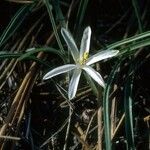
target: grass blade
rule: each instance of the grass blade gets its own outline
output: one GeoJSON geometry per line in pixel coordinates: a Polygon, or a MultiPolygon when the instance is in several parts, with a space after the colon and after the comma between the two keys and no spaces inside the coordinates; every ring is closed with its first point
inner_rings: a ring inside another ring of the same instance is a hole
{"type": "Polygon", "coordinates": [[[34,5],[26,5],[24,6],[19,9],[11,20],[7,27],[6,28],[3,32],[1,36],[0,37],[0,47],[5,43],[6,43],[9,38],[13,35],[22,23],[29,13],[31,9],[33,6],[34,5]]]}
{"type": "MultiPolygon", "coordinates": [[[[132,80],[131,76],[130,76],[127,81],[125,85],[124,97],[124,101],[125,117],[125,126],[126,130],[127,144],[128,149],[127,147],[127,149],[131,150],[135,150],[134,139],[133,125],[133,121],[132,106],[132,100],[131,96],[132,92],[132,80]]],[[[132,67],[131,71],[133,69],[132,67]]]]}
{"type": "Polygon", "coordinates": [[[62,45],[58,34],[56,25],[53,15],[52,10],[52,6],[49,1],[50,0],[44,0],[45,4],[46,7],[49,15],[53,30],[57,41],[60,49],[63,54],[64,52],[64,50],[62,45]]]}
{"type": "Polygon", "coordinates": [[[65,25],[65,17],[63,15],[60,5],[60,1],[58,0],[52,0],[52,2],[55,12],[56,16],[56,20],[58,20],[60,22],[61,26],[65,27],[66,23],[65,25]]]}
{"type": "Polygon", "coordinates": [[[138,50],[140,48],[145,47],[150,45],[150,39],[146,39],[141,41],[128,45],[130,46],[123,47],[125,48],[120,49],[120,54],[118,55],[121,55],[127,53],[131,54],[132,53],[136,50],[138,50]]]}
{"type": "Polygon", "coordinates": [[[137,18],[139,30],[141,34],[143,32],[143,28],[141,19],[140,15],[140,11],[138,5],[137,0],[132,0],[132,6],[133,4],[135,14],[137,18]]]}
{"type": "Polygon", "coordinates": [[[17,53],[17,54],[4,51],[0,51],[0,60],[3,60],[8,58],[12,59],[13,58],[17,58],[21,56],[21,54],[17,53]]]}
{"type": "Polygon", "coordinates": [[[148,32],[144,32],[140,34],[133,36],[129,38],[127,38],[123,40],[117,42],[109,45],[108,47],[107,45],[107,49],[113,49],[121,46],[125,44],[130,44],[128,43],[134,42],[138,40],[140,40],[146,38],[150,36],[150,31],[146,31],[148,32]]]}
{"type": "Polygon", "coordinates": [[[111,87],[111,85],[114,79],[114,77],[116,74],[118,68],[121,62],[119,62],[121,61],[117,62],[110,74],[108,78],[107,85],[106,84],[106,89],[104,91],[103,101],[104,115],[104,127],[105,141],[105,145],[106,143],[105,148],[107,150],[111,150],[111,132],[110,123],[110,119],[109,104],[109,95],[111,87]]]}
{"type": "Polygon", "coordinates": [[[52,53],[57,55],[65,62],[64,58],[61,52],[51,47],[44,47],[40,48],[32,48],[32,50],[30,50],[30,49],[26,51],[28,52],[20,56],[19,60],[27,59],[28,57],[36,53],[41,52],[47,52],[52,53]]]}
{"type": "Polygon", "coordinates": [[[77,22],[76,27],[76,28],[80,27],[80,26],[82,23],[85,13],[89,0],[81,0],[80,3],[79,8],[77,13],[76,24],[77,22]]]}

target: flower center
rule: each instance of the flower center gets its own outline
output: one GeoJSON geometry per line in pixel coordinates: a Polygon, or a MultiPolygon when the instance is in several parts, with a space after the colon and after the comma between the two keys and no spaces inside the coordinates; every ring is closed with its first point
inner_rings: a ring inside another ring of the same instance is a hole
{"type": "Polygon", "coordinates": [[[89,54],[90,53],[84,52],[83,56],[82,57],[79,61],[80,64],[83,65],[85,64],[88,58],[89,54]]]}

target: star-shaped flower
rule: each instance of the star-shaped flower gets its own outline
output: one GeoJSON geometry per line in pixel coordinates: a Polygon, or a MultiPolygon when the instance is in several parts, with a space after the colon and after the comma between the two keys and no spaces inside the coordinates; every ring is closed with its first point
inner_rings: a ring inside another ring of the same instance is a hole
{"type": "Polygon", "coordinates": [[[101,75],[95,70],[89,65],[91,65],[101,60],[102,60],[115,56],[120,51],[116,50],[107,50],[101,51],[90,57],[89,58],[89,53],[91,34],[91,28],[87,26],[83,33],[83,36],[81,41],[80,52],[79,51],[75,43],[73,38],[69,32],[64,28],[61,29],[61,33],[64,39],[68,46],[74,61],[75,61],[75,64],[67,64],[56,68],[47,73],[43,78],[45,80],[49,79],[57,75],[73,70],[73,74],[71,80],[69,84],[68,97],[70,100],[74,98],[76,94],[79,81],[82,71],[84,71],[90,75],[100,86],[105,87],[105,84],[103,79],[101,75]]]}

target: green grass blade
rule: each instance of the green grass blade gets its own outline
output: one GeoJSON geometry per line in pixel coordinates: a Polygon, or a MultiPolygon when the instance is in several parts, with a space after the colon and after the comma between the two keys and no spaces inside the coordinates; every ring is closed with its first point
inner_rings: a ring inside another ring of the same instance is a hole
{"type": "Polygon", "coordinates": [[[17,58],[21,56],[21,54],[18,54],[17,52],[17,54],[4,51],[0,51],[0,60],[3,60],[9,58],[9,59],[16,58],[17,58]]]}
{"type": "Polygon", "coordinates": [[[124,101],[125,117],[125,127],[126,131],[127,145],[128,148],[127,149],[131,150],[135,150],[134,139],[133,125],[133,121],[132,106],[132,95],[131,97],[132,91],[132,80],[131,76],[130,76],[127,81],[125,85],[124,97],[124,101]]]}
{"type": "Polygon", "coordinates": [[[138,40],[140,40],[146,38],[150,36],[150,31],[148,31],[131,37],[129,38],[124,39],[115,43],[111,44],[107,46],[107,49],[114,49],[123,45],[128,44],[132,42],[134,42],[138,40]]]}
{"type": "Polygon", "coordinates": [[[3,32],[0,37],[0,47],[5,43],[6,43],[9,38],[14,34],[19,27],[30,12],[30,9],[34,6],[32,5],[26,5],[24,6],[19,9],[11,20],[7,27],[6,28],[3,32]]]}
{"type": "Polygon", "coordinates": [[[111,134],[110,123],[110,119],[109,104],[109,95],[111,87],[111,85],[117,72],[119,66],[121,62],[119,62],[121,61],[117,62],[110,74],[108,78],[107,84],[105,89],[104,92],[103,100],[104,116],[104,126],[105,142],[105,148],[106,150],[110,150],[112,149],[111,146],[112,148],[111,139],[111,134]]]}
{"type": "Polygon", "coordinates": [[[40,64],[49,68],[50,70],[51,66],[48,62],[47,62],[42,59],[40,59],[34,56],[29,56],[28,59],[31,60],[32,60],[40,64]]]}
{"type": "Polygon", "coordinates": [[[58,20],[60,22],[61,26],[65,27],[66,23],[65,22],[65,17],[63,15],[60,5],[60,1],[58,0],[52,0],[53,5],[55,12],[56,16],[56,20],[58,20]]]}
{"type": "Polygon", "coordinates": [[[77,14],[76,20],[75,24],[76,22],[75,29],[78,29],[82,23],[85,13],[89,0],[81,0],[79,6],[77,14]]]}
{"type": "MultiPolygon", "coordinates": [[[[123,47],[125,48],[120,49],[120,51],[119,55],[126,54],[130,53],[128,54],[130,54],[134,52],[134,51],[139,49],[140,48],[145,47],[150,45],[150,39],[149,38],[138,42],[136,42],[135,43],[128,45],[130,46],[123,47]]],[[[148,50],[147,48],[146,50],[148,50]]]]}
{"type": "Polygon", "coordinates": [[[140,33],[142,33],[143,32],[143,28],[141,19],[140,10],[139,9],[137,0],[132,0],[132,3],[134,10],[138,23],[138,25],[140,33]]]}
{"type": "Polygon", "coordinates": [[[52,53],[58,55],[65,63],[65,59],[63,58],[65,58],[60,51],[57,50],[53,48],[49,47],[44,47],[40,48],[32,48],[30,51],[30,49],[26,51],[28,52],[20,56],[19,60],[27,59],[28,57],[36,53],[41,52],[45,52],[52,53]]]}
{"type": "Polygon", "coordinates": [[[61,43],[61,41],[58,34],[56,25],[53,15],[52,10],[52,6],[49,1],[50,0],[44,0],[45,4],[46,7],[49,15],[53,30],[57,41],[60,49],[63,54],[64,52],[64,51],[63,47],[61,43]]]}
{"type": "MultiPolygon", "coordinates": [[[[4,51],[1,51],[0,54],[0,60],[11,59],[15,59],[22,58],[20,57],[25,54],[20,53],[12,53],[4,51]]],[[[31,56],[26,57],[26,59],[31,60],[38,62],[38,63],[48,67],[51,67],[51,65],[50,65],[46,62],[34,56],[29,55],[31,56]]]]}

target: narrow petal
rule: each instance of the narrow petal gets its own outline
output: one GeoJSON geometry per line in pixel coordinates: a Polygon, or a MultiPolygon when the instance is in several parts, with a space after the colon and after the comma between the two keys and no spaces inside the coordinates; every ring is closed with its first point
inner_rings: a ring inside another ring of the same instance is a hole
{"type": "Polygon", "coordinates": [[[118,54],[120,52],[117,50],[104,50],[106,51],[102,51],[92,56],[88,59],[86,64],[89,65],[90,65],[99,61],[112,57],[118,54]]]}
{"type": "Polygon", "coordinates": [[[76,68],[76,65],[72,64],[66,64],[68,65],[64,65],[56,68],[48,72],[43,78],[43,80],[46,80],[55,76],[69,71],[76,68]]]}
{"type": "Polygon", "coordinates": [[[76,94],[78,85],[79,84],[79,80],[81,75],[81,71],[83,70],[80,69],[75,69],[72,77],[69,85],[68,95],[69,99],[70,100],[74,98],[76,94]]]}
{"type": "Polygon", "coordinates": [[[80,59],[83,59],[81,58],[85,55],[83,54],[88,54],[89,52],[90,47],[91,33],[91,29],[88,25],[88,28],[87,26],[83,33],[83,36],[81,41],[80,52],[80,59]]]}
{"type": "Polygon", "coordinates": [[[76,62],[79,57],[79,52],[74,40],[71,34],[64,28],[62,28],[61,31],[61,33],[65,41],[71,52],[73,58],[75,62],[76,62]]]}
{"type": "Polygon", "coordinates": [[[89,66],[84,66],[83,69],[84,70],[93,78],[96,82],[104,88],[105,86],[104,80],[103,79],[101,75],[91,67],[89,66]]]}

